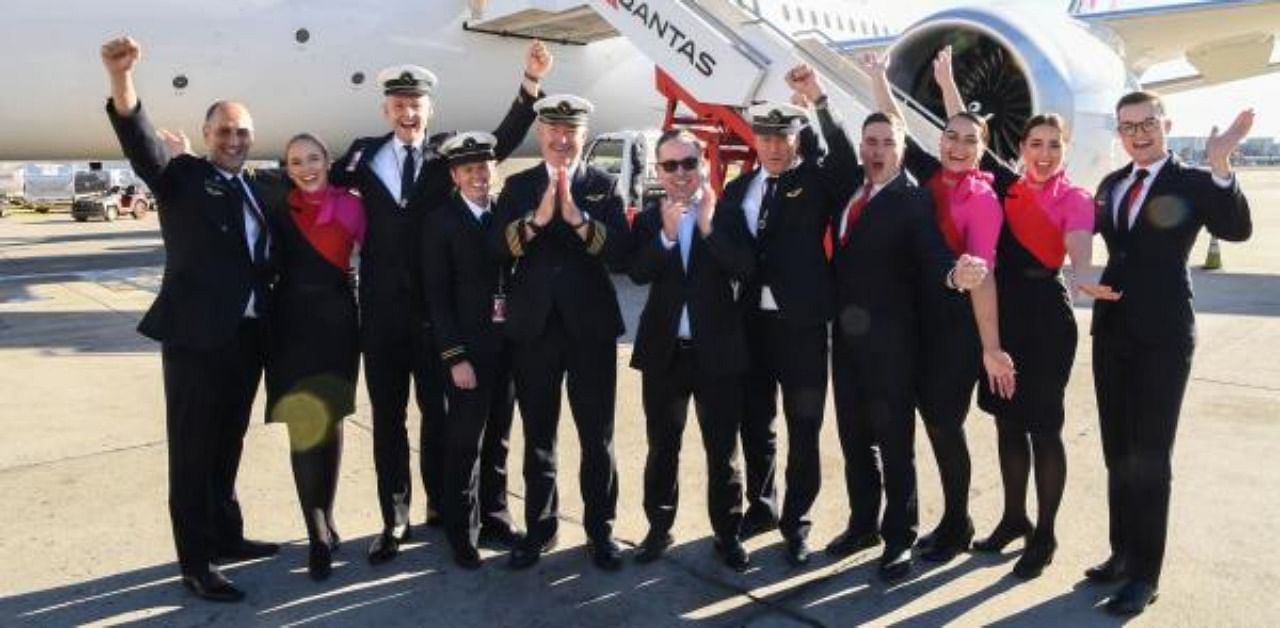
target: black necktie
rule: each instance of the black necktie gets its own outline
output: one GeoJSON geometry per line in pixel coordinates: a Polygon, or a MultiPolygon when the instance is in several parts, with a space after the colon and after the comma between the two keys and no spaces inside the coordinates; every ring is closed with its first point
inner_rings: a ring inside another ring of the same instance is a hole
{"type": "Polygon", "coordinates": [[[401,201],[402,205],[406,204],[412,192],[415,180],[415,170],[414,147],[409,144],[404,145],[405,155],[402,168],[401,193],[401,201]]]}
{"type": "Polygon", "coordinates": [[[1131,215],[1138,196],[1140,196],[1145,178],[1149,175],[1149,171],[1145,169],[1139,169],[1134,172],[1134,179],[1124,193],[1116,213],[1116,232],[1120,240],[1127,241],[1131,228],[1131,215]]]}
{"type": "Polygon", "coordinates": [[[766,180],[764,192],[761,201],[758,216],[756,234],[757,238],[762,237],[767,227],[769,215],[776,206],[777,196],[776,191],[778,180],[778,176],[768,176],[766,180]]]}
{"type": "Polygon", "coordinates": [[[482,212],[479,216],[479,221],[482,229],[487,229],[491,225],[492,221],[492,215],[491,211],[487,210],[482,212]]]}

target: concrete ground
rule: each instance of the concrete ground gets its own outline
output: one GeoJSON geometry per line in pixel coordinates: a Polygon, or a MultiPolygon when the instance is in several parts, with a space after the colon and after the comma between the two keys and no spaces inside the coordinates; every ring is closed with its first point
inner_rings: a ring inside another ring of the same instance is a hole
{"type": "MultiPolygon", "coordinates": [[[[657,563],[605,574],[592,567],[582,549],[581,498],[576,488],[578,453],[572,420],[561,420],[561,545],[531,572],[509,572],[503,556],[487,553],[484,569],[467,573],[452,566],[440,532],[421,527],[401,558],[375,569],[363,559],[370,536],[379,529],[367,398],[349,422],[336,518],[344,538],[332,580],[316,585],[305,574],[306,544],[288,465],[285,429],[254,422],[246,439],[239,489],[250,536],[288,543],[279,556],[226,569],[250,595],[246,603],[228,606],[200,602],[178,586],[166,506],[165,444],[158,347],[133,329],[157,287],[162,256],[155,220],[76,224],[65,214],[16,213],[0,220],[0,561],[0,624],[293,625],[657,626],[685,624],[718,626],[973,625],[1115,625],[1097,606],[1111,590],[1083,582],[1082,570],[1107,555],[1105,479],[1092,386],[1087,308],[1077,309],[1082,338],[1067,398],[1068,487],[1058,522],[1059,553],[1041,578],[1025,583],[1008,575],[1021,543],[1000,556],[964,555],[944,567],[920,563],[906,582],[887,587],[875,578],[875,550],[836,562],[819,553],[807,569],[788,568],[777,533],[751,540],[753,568],[743,575],[728,571],[713,556],[706,517],[703,459],[694,421],[685,436],[676,547],[657,563]]],[[[1244,173],[1256,225],[1251,243],[1224,246],[1225,270],[1208,274],[1194,269],[1201,335],[1176,450],[1172,523],[1161,599],[1133,624],[1154,626],[1267,625],[1280,620],[1280,547],[1269,542],[1280,535],[1280,423],[1280,216],[1280,171],[1244,173]]],[[[617,536],[628,545],[637,543],[647,530],[641,507],[642,467],[646,451],[637,372],[619,368],[616,447],[621,487],[617,536]]],[[[967,423],[974,463],[971,509],[981,536],[990,530],[1000,515],[1001,494],[992,421],[975,409],[967,423]]],[[[833,414],[829,409],[822,439],[823,490],[814,509],[814,543],[820,546],[841,529],[848,514],[833,414]]],[[[922,528],[935,524],[941,505],[936,471],[921,429],[917,442],[922,528]]],[[[522,510],[519,420],[513,434],[512,508],[522,510]]],[[[620,280],[631,332],[645,293],[620,280]]],[[[620,366],[630,358],[630,335],[619,348],[620,366]]],[[[1204,258],[1203,240],[1191,259],[1204,258]]]]}

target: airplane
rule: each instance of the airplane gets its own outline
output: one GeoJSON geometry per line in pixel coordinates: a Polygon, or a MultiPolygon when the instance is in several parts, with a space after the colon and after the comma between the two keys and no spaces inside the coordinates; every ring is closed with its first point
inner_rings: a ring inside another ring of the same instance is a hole
{"type": "MultiPolygon", "coordinates": [[[[277,157],[289,135],[304,130],[318,134],[340,152],[354,136],[385,133],[375,76],[382,67],[410,61],[430,68],[440,77],[430,131],[493,128],[516,92],[528,37],[537,35],[552,43],[556,61],[545,90],[581,94],[597,104],[591,130],[652,127],[661,122],[664,103],[654,91],[654,65],[624,38],[612,35],[594,12],[600,3],[634,6],[644,0],[248,0],[193,4],[168,0],[65,0],[55,3],[25,2],[6,7],[0,39],[7,42],[6,96],[0,99],[0,160],[113,159],[120,153],[103,114],[108,89],[96,50],[108,38],[126,33],[141,41],[145,54],[135,74],[141,97],[156,125],[197,134],[205,107],[218,97],[243,100],[254,114],[257,130],[254,158],[277,157]],[[525,30],[502,28],[502,17],[530,12],[545,14],[525,30]]],[[[941,10],[907,25],[894,20],[893,4],[880,0],[719,0],[796,37],[818,37],[833,49],[849,54],[886,47],[894,57],[891,80],[907,95],[937,113],[942,107],[929,85],[930,60],[943,43],[955,46],[956,74],[973,110],[995,114],[994,149],[1005,158],[1014,153],[1013,133],[1032,111],[1055,110],[1094,135],[1076,137],[1075,162],[1110,163],[1116,158],[1111,107],[1120,94],[1139,85],[1139,77],[1152,65],[1186,55],[1199,74],[1160,85],[1165,89],[1208,84],[1276,71],[1270,59],[1276,31],[1280,31],[1280,1],[1236,0],[1141,8],[1110,1],[1106,10],[1090,11],[1096,0],[1078,0],[1062,11],[964,6],[941,10]]]]}

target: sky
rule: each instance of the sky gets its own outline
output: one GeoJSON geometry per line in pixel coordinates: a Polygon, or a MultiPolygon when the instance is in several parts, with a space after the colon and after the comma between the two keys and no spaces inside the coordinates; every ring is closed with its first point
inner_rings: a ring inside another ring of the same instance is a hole
{"type": "MultiPolygon", "coordinates": [[[[1227,126],[1240,110],[1252,107],[1256,114],[1252,137],[1280,137],[1280,97],[1280,73],[1278,73],[1170,95],[1165,98],[1166,107],[1173,124],[1172,135],[1202,136],[1208,134],[1213,125],[1227,126]]],[[[1059,0],[971,0],[967,2],[920,0],[895,0],[895,5],[916,16],[912,20],[942,9],[963,4],[992,5],[1020,5],[1041,8],[1047,3],[1054,4],[1059,0]]],[[[1186,3],[1188,0],[1096,0],[1095,4],[1102,10],[1114,5],[1124,8],[1186,3]]],[[[1185,62],[1153,69],[1149,74],[1172,72],[1179,76],[1183,70],[1191,70],[1185,62]]],[[[1069,2],[1061,1],[1064,12],[1069,2]]],[[[1273,62],[1280,55],[1273,51],[1273,62]]]]}

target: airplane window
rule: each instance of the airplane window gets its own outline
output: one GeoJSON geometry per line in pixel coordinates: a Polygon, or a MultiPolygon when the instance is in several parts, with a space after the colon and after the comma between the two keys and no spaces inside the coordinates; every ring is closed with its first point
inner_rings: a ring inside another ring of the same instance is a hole
{"type": "Polygon", "coordinates": [[[818,25],[818,21],[816,13],[816,10],[810,9],[809,14],[811,24],[816,27],[818,25]]]}
{"type": "Polygon", "coordinates": [[[176,89],[185,89],[189,84],[188,78],[184,75],[179,74],[172,79],[172,86],[176,89]]]}
{"type": "Polygon", "coordinates": [[[842,31],[845,31],[845,26],[843,16],[837,15],[837,28],[842,31]]]}
{"type": "Polygon", "coordinates": [[[823,16],[824,20],[825,27],[829,29],[832,28],[832,25],[829,14],[824,12],[823,16]]]}
{"type": "Polygon", "coordinates": [[[353,85],[361,85],[365,80],[365,73],[357,71],[351,75],[350,80],[353,85]]]}
{"type": "Polygon", "coordinates": [[[784,20],[789,21],[791,20],[791,15],[788,6],[786,4],[782,5],[782,9],[784,20]]]}
{"type": "Polygon", "coordinates": [[[797,7],[796,13],[797,17],[797,22],[801,24],[805,22],[803,9],[797,7]]]}
{"type": "Polygon", "coordinates": [[[307,28],[299,28],[295,33],[295,38],[296,42],[300,44],[304,44],[308,42],[310,38],[310,34],[307,28]]]}
{"type": "Polygon", "coordinates": [[[861,31],[864,35],[870,33],[870,28],[869,30],[867,21],[864,18],[861,22],[861,31]]]}

